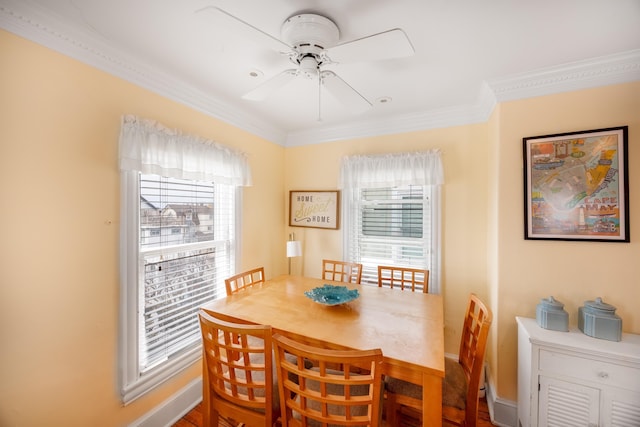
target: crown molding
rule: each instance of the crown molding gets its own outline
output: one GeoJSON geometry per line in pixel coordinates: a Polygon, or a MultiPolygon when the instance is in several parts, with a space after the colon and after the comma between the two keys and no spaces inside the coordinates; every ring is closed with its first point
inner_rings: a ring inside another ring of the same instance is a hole
{"type": "Polygon", "coordinates": [[[274,126],[267,121],[226,104],[195,88],[112,48],[106,44],[87,28],[72,28],[54,15],[27,1],[3,0],[0,10],[0,27],[27,39],[173,100],[260,137],[286,147],[297,146],[379,135],[400,133],[485,122],[498,102],[508,101],[640,80],[640,49],[541,69],[530,72],[488,80],[481,85],[475,104],[437,109],[380,119],[352,122],[342,125],[287,132],[274,126]]]}
{"type": "Polygon", "coordinates": [[[640,80],[640,49],[573,62],[537,70],[531,72],[502,77],[486,82],[495,95],[497,102],[501,102],[547,95],[551,94],[609,85],[626,83],[640,80]]]}

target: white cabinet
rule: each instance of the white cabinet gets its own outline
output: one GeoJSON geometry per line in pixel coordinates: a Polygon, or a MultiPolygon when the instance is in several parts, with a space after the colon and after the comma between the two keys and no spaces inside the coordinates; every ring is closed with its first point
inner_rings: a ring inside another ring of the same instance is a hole
{"type": "Polygon", "coordinates": [[[608,341],[587,336],[577,329],[572,329],[568,332],[551,331],[539,327],[534,319],[517,317],[518,331],[518,418],[520,427],[640,427],[640,335],[623,334],[620,342],[608,341]]]}

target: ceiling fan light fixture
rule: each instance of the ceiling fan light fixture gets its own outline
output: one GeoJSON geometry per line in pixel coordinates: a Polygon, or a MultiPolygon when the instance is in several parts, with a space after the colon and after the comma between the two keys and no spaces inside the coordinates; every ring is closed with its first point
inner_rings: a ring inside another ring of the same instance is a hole
{"type": "Polygon", "coordinates": [[[299,69],[302,75],[308,78],[317,78],[319,73],[319,64],[316,58],[312,55],[305,55],[300,59],[299,64],[299,69]]]}

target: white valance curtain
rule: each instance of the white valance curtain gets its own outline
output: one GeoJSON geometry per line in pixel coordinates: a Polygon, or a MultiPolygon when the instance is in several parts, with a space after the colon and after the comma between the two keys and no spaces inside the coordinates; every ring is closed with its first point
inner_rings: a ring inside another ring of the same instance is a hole
{"type": "Polygon", "coordinates": [[[127,115],[122,117],[119,145],[120,165],[121,170],[139,171],[146,174],[154,174],[173,178],[206,181],[238,186],[252,186],[251,172],[246,154],[209,140],[195,136],[185,135],[179,131],[167,128],[155,121],[127,115]]]}
{"type": "Polygon", "coordinates": [[[385,154],[381,155],[357,155],[344,157],[342,161],[340,182],[338,186],[342,189],[357,188],[372,188],[409,185],[439,185],[444,183],[444,174],[439,148],[427,151],[385,154]]]}

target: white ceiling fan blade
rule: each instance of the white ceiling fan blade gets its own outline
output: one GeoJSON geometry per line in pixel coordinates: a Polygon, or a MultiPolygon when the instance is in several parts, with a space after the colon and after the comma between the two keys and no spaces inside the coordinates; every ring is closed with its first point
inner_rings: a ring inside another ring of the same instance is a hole
{"type": "Polygon", "coordinates": [[[298,71],[294,69],[288,69],[278,74],[255,88],[249,92],[242,96],[241,98],[255,101],[259,101],[263,100],[276,90],[293,80],[298,75],[298,71]]]}
{"type": "Polygon", "coordinates": [[[329,58],[334,62],[340,63],[366,61],[371,61],[412,56],[415,51],[409,39],[402,29],[393,29],[355,40],[343,43],[329,49],[328,54],[329,58]]]}
{"type": "Polygon", "coordinates": [[[329,93],[330,93],[351,111],[356,113],[360,113],[365,111],[372,107],[372,104],[358,92],[332,71],[322,71],[321,75],[322,83],[329,93]]]}
{"type": "Polygon", "coordinates": [[[277,52],[290,52],[292,48],[291,46],[271,35],[248,23],[220,8],[213,6],[208,6],[196,11],[201,12],[205,11],[213,13],[220,19],[221,23],[233,28],[234,32],[234,37],[240,34],[247,39],[252,40],[258,44],[266,46],[277,52]]]}

